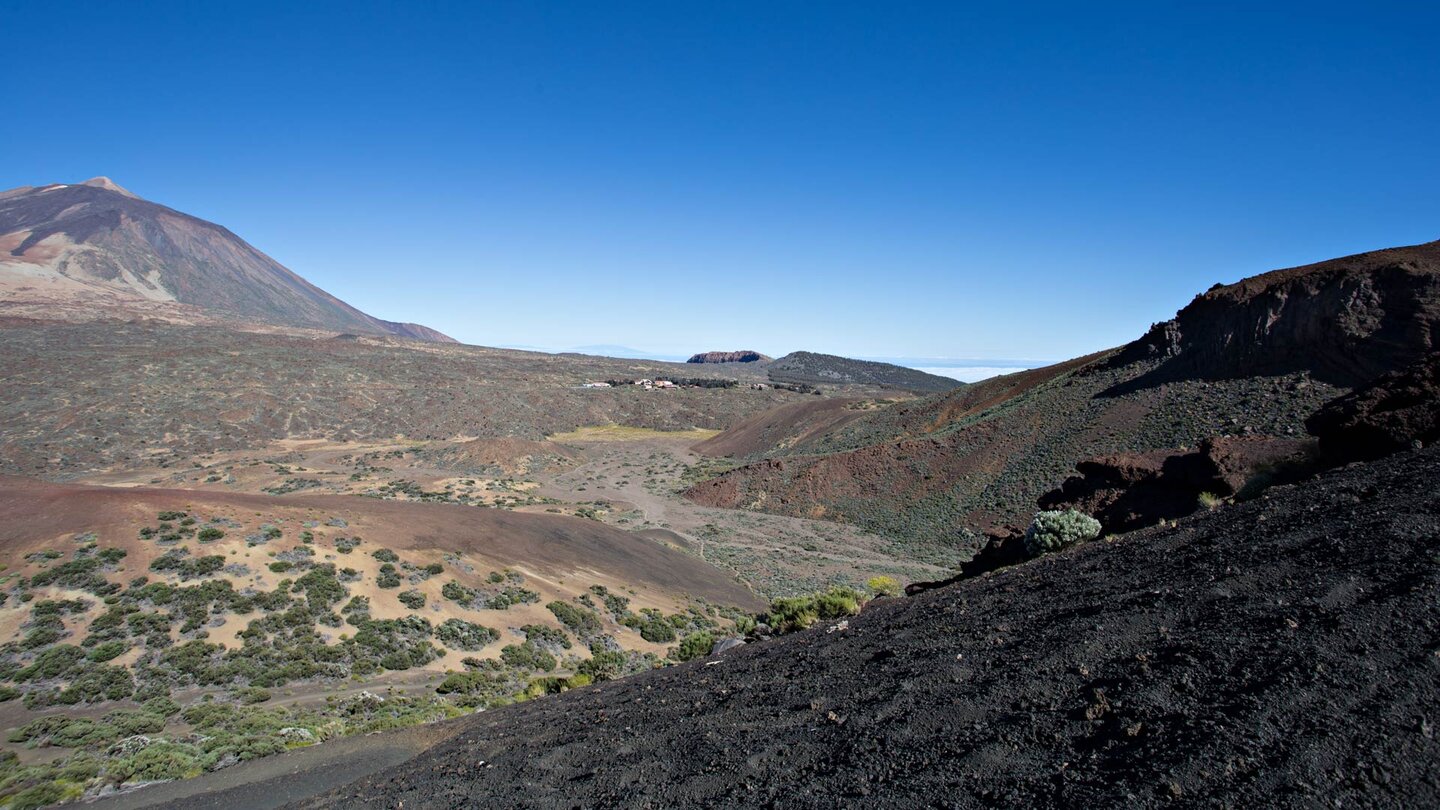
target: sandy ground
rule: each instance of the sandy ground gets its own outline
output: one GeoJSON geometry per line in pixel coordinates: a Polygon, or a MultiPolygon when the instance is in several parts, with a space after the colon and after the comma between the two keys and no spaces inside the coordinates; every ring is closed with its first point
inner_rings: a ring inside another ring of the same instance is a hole
{"type": "MultiPolygon", "coordinates": [[[[834,522],[700,506],[675,494],[691,482],[684,477],[689,468],[713,463],[692,448],[715,441],[716,431],[697,430],[672,433],[605,425],[550,437],[558,462],[514,476],[499,468],[486,475],[456,471],[455,464],[464,462],[468,436],[441,442],[404,441],[338,444],[315,440],[288,440],[257,450],[204,456],[191,467],[158,467],[90,476],[84,481],[107,486],[159,485],[210,492],[261,492],[283,487],[295,478],[319,483],[315,487],[287,494],[284,498],[301,498],[317,493],[382,495],[395,500],[411,500],[415,496],[385,488],[396,481],[412,482],[422,490],[534,514],[584,514],[626,531],[647,531],[647,536],[696,556],[732,574],[762,598],[813,591],[841,583],[857,584],[881,574],[905,581],[933,579],[950,573],[944,569],[908,560],[906,551],[887,538],[834,522]]],[[[534,442],[516,442],[516,467],[539,451],[534,442]]],[[[485,460],[498,462],[494,447],[486,447],[485,460]]]]}

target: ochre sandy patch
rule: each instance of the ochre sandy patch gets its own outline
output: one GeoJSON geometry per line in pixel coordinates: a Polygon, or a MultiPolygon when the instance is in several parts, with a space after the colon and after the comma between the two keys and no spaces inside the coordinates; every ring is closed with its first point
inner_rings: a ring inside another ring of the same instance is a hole
{"type": "Polygon", "coordinates": [[[418,564],[439,559],[447,552],[463,555],[480,574],[521,566],[538,579],[573,585],[577,594],[595,583],[652,590],[678,598],[698,595],[718,604],[757,607],[757,600],[749,591],[715,567],[653,541],[592,520],[446,504],[412,503],[333,495],[273,496],[210,491],[66,485],[0,475],[0,558],[15,570],[28,552],[51,548],[69,555],[74,535],[95,531],[102,546],[124,548],[131,556],[122,562],[128,571],[141,572],[166,548],[138,537],[139,528],[155,525],[158,512],[183,509],[204,522],[217,517],[242,523],[242,529],[226,529],[226,539],[208,545],[187,539],[192,554],[225,554],[228,561],[244,562],[269,585],[280,578],[266,569],[271,551],[284,552],[298,544],[303,524],[316,521],[316,561],[330,561],[368,573],[379,568],[369,552],[383,546],[418,564]],[[283,537],[252,549],[244,546],[244,535],[258,532],[264,523],[281,526],[283,537]],[[361,535],[365,542],[351,554],[328,559],[335,537],[361,535]],[[343,528],[323,525],[334,518],[346,522],[343,528]]]}

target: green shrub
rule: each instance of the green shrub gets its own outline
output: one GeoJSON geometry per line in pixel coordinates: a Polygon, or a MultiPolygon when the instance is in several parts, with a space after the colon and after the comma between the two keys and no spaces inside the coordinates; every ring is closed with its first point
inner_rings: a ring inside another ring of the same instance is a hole
{"type": "Polygon", "coordinates": [[[99,643],[92,647],[86,657],[93,662],[102,663],[113,659],[123,654],[129,649],[129,645],[116,639],[99,643]]]}
{"type": "Polygon", "coordinates": [[[627,660],[625,654],[617,651],[593,652],[591,658],[580,663],[577,669],[578,673],[588,676],[594,681],[603,681],[615,679],[624,676],[627,660]]]}
{"type": "Polygon", "coordinates": [[[294,583],[293,590],[304,592],[312,610],[318,612],[328,611],[348,594],[348,590],[337,580],[335,568],[332,564],[325,563],[314,567],[294,583]]]}
{"type": "Polygon", "coordinates": [[[9,810],[34,810],[62,802],[69,798],[73,798],[80,792],[78,788],[72,788],[58,782],[50,782],[26,788],[10,797],[9,810]]]}
{"type": "Polygon", "coordinates": [[[899,582],[891,576],[881,575],[870,578],[866,584],[873,595],[878,596],[891,597],[896,596],[902,591],[899,582]]]}
{"type": "Polygon", "coordinates": [[[455,648],[467,651],[476,651],[497,640],[500,635],[495,629],[454,618],[443,621],[435,630],[435,636],[439,641],[455,648]]]}
{"type": "Polygon", "coordinates": [[[114,565],[127,556],[126,550],[115,548],[107,548],[99,551],[96,556],[101,562],[107,565],[114,565]]]}
{"type": "Polygon", "coordinates": [[[1062,511],[1041,511],[1036,514],[1024,537],[1025,551],[1032,557],[1037,557],[1077,543],[1092,540],[1099,535],[1102,527],[1099,521],[1074,509],[1062,511]]]}
{"type": "Polygon", "coordinates": [[[765,622],[777,633],[786,633],[806,629],[817,621],[841,618],[858,613],[863,600],[862,594],[848,588],[833,587],[827,591],[806,596],[781,598],[773,601],[770,610],[765,616],[765,622]]]}
{"type": "Polygon", "coordinates": [[[158,696],[147,699],[142,705],[144,710],[149,713],[168,718],[177,714],[181,711],[181,707],[172,699],[167,696],[158,696]]]}
{"type": "Polygon", "coordinates": [[[557,665],[555,657],[548,652],[527,641],[524,645],[508,645],[501,650],[501,658],[506,664],[524,670],[536,670],[546,672],[553,671],[557,665]]]}
{"type": "Polygon", "coordinates": [[[592,611],[557,600],[550,603],[546,606],[559,621],[582,639],[599,633],[602,627],[599,617],[592,611]]]}
{"type": "Polygon", "coordinates": [[[216,527],[206,527],[199,530],[197,537],[198,541],[204,543],[213,542],[224,538],[225,534],[223,530],[216,527]]]}
{"type": "Polygon", "coordinates": [[[372,552],[372,557],[381,562],[388,563],[394,563],[399,561],[399,556],[393,551],[387,548],[380,548],[372,552]]]}
{"type": "Polygon", "coordinates": [[[85,651],[72,645],[55,645],[40,653],[31,664],[14,675],[16,681],[29,681],[53,679],[66,677],[79,668],[86,657],[85,651]]]}
{"type": "Polygon", "coordinates": [[[669,643],[675,641],[677,636],[674,626],[670,622],[661,620],[652,620],[640,625],[640,635],[644,640],[654,643],[669,643]]]}
{"type": "Polygon", "coordinates": [[[486,609],[505,610],[514,605],[521,604],[536,603],[540,602],[540,596],[537,592],[520,587],[508,586],[501,589],[498,593],[477,595],[486,609]]]}
{"type": "Polygon", "coordinates": [[[119,710],[108,713],[104,718],[104,722],[116,728],[119,737],[124,737],[142,734],[153,734],[162,731],[165,725],[165,718],[145,711],[119,710]]]}
{"type": "Polygon", "coordinates": [[[412,610],[418,610],[424,607],[426,603],[426,595],[420,591],[412,589],[398,594],[398,598],[403,605],[412,610]]]}
{"type": "Polygon", "coordinates": [[[687,636],[677,648],[674,658],[678,661],[684,662],[703,657],[709,654],[714,645],[714,638],[709,632],[704,631],[687,636]]]}
{"type": "Polygon", "coordinates": [[[151,562],[150,570],[158,572],[173,572],[183,580],[204,577],[220,571],[225,566],[225,557],[218,555],[212,555],[195,558],[190,558],[188,549],[183,546],[168,551],[151,562]]]}
{"type": "Polygon", "coordinates": [[[105,700],[122,700],[130,697],[135,691],[134,679],[127,668],[103,664],[88,666],[72,679],[69,686],[61,691],[55,698],[56,702],[67,705],[98,702],[105,700]]]}
{"type": "Polygon", "coordinates": [[[133,755],[112,760],[106,764],[106,772],[119,783],[176,780],[199,775],[203,770],[201,763],[204,753],[197,746],[167,741],[157,741],[145,747],[133,755]]]}

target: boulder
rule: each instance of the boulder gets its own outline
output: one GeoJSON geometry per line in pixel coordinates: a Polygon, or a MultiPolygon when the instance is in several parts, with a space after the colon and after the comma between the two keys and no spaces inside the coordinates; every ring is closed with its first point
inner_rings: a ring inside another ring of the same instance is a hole
{"type": "Polygon", "coordinates": [[[1320,452],[1327,463],[1336,464],[1372,460],[1413,446],[1418,442],[1425,446],[1440,439],[1440,353],[1433,353],[1406,369],[1386,374],[1328,403],[1306,421],[1307,430],[1319,439],[1320,452]]]}
{"type": "Polygon", "coordinates": [[[709,655],[717,655],[740,646],[744,646],[747,642],[742,638],[733,637],[719,639],[713,645],[709,655]]]}

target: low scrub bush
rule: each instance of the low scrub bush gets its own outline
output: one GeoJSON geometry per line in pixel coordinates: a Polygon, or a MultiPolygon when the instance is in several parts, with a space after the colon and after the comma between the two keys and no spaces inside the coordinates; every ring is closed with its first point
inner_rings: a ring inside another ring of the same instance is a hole
{"type": "Polygon", "coordinates": [[[454,618],[443,621],[435,630],[435,638],[449,646],[466,651],[476,651],[497,640],[500,634],[495,629],[454,618]]]}
{"type": "Polygon", "coordinates": [[[827,591],[806,596],[775,599],[763,620],[776,633],[787,633],[808,628],[817,621],[841,618],[857,614],[864,600],[861,594],[851,589],[842,587],[833,587],[827,591]]]}
{"type": "Polygon", "coordinates": [[[550,603],[546,606],[557,619],[577,636],[583,639],[600,633],[602,628],[600,620],[597,614],[590,610],[557,600],[550,603]]]}
{"type": "Polygon", "coordinates": [[[873,595],[878,596],[891,597],[899,595],[901,588],[899,582],[891,576],[880,575],[871,578],[867,581],[866,585],[873,595]]]}
{"type": "Polygon", "coordinates": [[[700,632],[688,636],[681,642],[673,656],[678,661],[683,662],[703,657],[709,654],[714,645],[714,636],[708,632],[700,632]]]}
{"type": "Polygon", "coordinates": [[[1032,558],[1053,552],[1074,544],[1091,540],[1099,536],[1102,527],[1099,521],[1074,509],[1060,511],[1041,511],[1036,514],[1024,537],[1025,550],[1032,558]]]}

